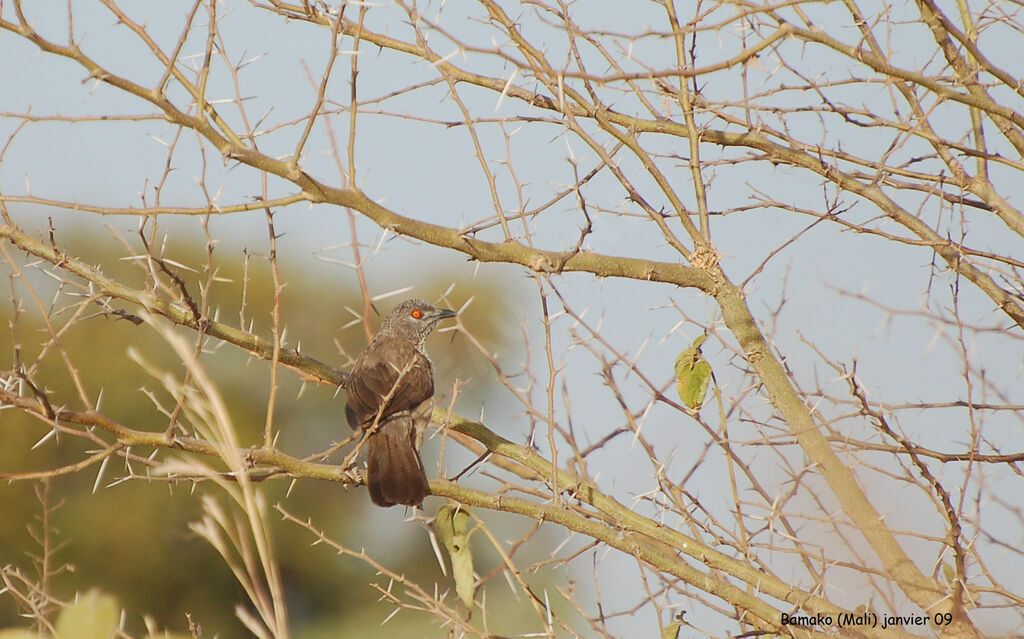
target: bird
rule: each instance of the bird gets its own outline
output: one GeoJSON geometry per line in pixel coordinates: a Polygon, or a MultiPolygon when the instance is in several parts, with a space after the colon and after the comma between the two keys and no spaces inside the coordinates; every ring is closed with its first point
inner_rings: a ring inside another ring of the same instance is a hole
{"type": "Polygon", "coordinates": [[[367,452],[367,485],[372,503],[382,507],[401,505],[419,507],[429,491],[428,482],[418,451],[432,413],[434,389],[433,365],[425,349],[425,340],[441,320],[456,317],[455,311],[438,307],[419,299],[408,299],[393,308],[383,320],[377,333],[355,362],[347,381],[346,419],[351,427],[365,432],[367,452]]]}

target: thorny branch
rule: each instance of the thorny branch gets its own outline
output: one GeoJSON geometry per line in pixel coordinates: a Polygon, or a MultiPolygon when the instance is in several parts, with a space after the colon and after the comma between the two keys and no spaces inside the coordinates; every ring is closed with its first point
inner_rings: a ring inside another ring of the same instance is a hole
{"type": "MultiPolygon", "coordinates": [[[[567,2],[527,3],[512,10],[494,0],[481,0],[469,15],[490,40],[454,29],[446,11],[397,2],[404,31],[386,28],[375,17],[386,9],[360,5],[358,13],[320,3],[250,2],[261,16],[299,23],[330,43],[311,107],[294,119],[250,118],[241,62],[232,62],[216,2],[195,0],[170,47],[113,0],[101,3],[156,63],[157,76],[137,79],[77,39],[69,5],[67,42],[61,42],[16,0],[0,7],[0,29],[84,70],[88,78],[147,104],[154,114],[110,116],[122,125],[162,118],[174,130],[153,204],[115,206],[31,193],[0,193],[0,236],[12,281],[21,280],[46,324],[44,350],[60,353],[73,380],[79,408],[52,398],[36,366],[23,366],[19,349],[0,393],[0,403],[36,418],[59,435],[87,440],[100,448],[79,461],[55,469],[0,477],[30,479],[75,473],[116,456],[150,466],[160,463],[134,451],[139,447],[245,459],[244,478],[315,478],[358,484],[358,473],[286,454],[275,445],[279,363],[304,380],[343,388],[346,374],[286,345],[280,313],[284,303],[274,209],[300,204],[346,209],[367,337],[373,299],[357,234],[357,216],[370,220],[383,232],[485,263],[517,264],[532,275],[543,314],[543,384],[528,367],[524,386],[478,340],[473,342],[531,425],[526,447],[498,435],[484,423],[437,409],[434,420],[503,475],[493,494],[441,479],[431,482],[432,493],[469,505],[554,523],[637,559],[648,604],[662,614],[670,594],[694,597],[752,631],[812,636],[815,629],[780,623],[782,612],[836,615],[855,606],[834,604],[828,581],[838,566],[884,584],[874,592],[894,611],[905,602],[951,620],[940,629],[951,637],[981,635],[970,615],[982,591],[998,594],[997,607],[1019,600],[988,568],[976,543],[985,531],[965,518],[964,495],[977,481],[975,466],[1001,464],[1019,475],[1022,454],[988,442],[976,415],[1020,410],[973,365],[965,333],[1017,340],[1024,321],[1020,252],[989,246],[988,237],[968,234],[971,225],[993,224],[1013,248],[1024,235],[1024,219],[1002,174],[1020,177],[1024,147],[1021,81],[995,55],[987,35],[996,23],[1021,31],[1016,9],[960,5],[956,15],[927,0],[916,1],[911,22],[925,25],[930,42],[924,64],[907,63],[890,44],[898,19],[868,14],[853,0],[834,6],[854,28],[835,30],[816,2],[791,5],[698,4],[690,16],[666,0],[657,28],[591,27],[567,2]],[[750,295],[769,269],[824,227],[877,238],[904,250],[924,250],[933,263],[926,295],[939,277],[951,279],[954,310],[928,308],[925,319],[955,328],[967,401],[920,403],[922,409],[966,408],[972,425],[966,453],[921,445],[900,432],[889,405],[874,398],[852,372],[807,341],[814,354],[847,383],[848,393],[806,388],[802,368],[773,338],[785,301],[759,315],[750,295]],[[61,344],[66,330],[97,305],[107,315],[192,329],[197,358],[212,337],[272,363],[262,445],[245,450],[181,432],[176,419],[191,398],[183,391],[164,430],[122,424],[105,416],[61,344]],[[641,353],[619,349],[563,295],[565,277],[574,273],[697,294],[714,305],[712,316],[698,322],[677,306],[678,316],[715,336],[735,376],[733,388],[716,388],[718,423],[684,409],[664,381],[639,364],[641,353]],[[473,224],[403,214],[358,179],[364,122],[371,114],[454,127],[466,135],[492,210],[473,224]],[[220,320],[205,295],[214,279],[212,217],[265,210],[274,287],[272,340],[220,320]],[[13,204],[138,217],[149,286],[131,286],[61,248],[51,225],[48,242],[25,232],[6,207],[13,204]],[[617,410],[592,445],[572,422],[575,412],[554,326],[572,318],[569,344],[591,353],[617,410]],[[570,177],[535,209],[512,147],[520,128],[534,125],[565,139],[570,177]],[[154,244],[156,219],[168,215],[201,216],[209,249],[199,297],[154,244]],[[859,474],[899,477],[935,501],[946,530],[896,531],[859,474]],[[631,437],[651,465],[656,487],[629,506],[598,482],[594,460],[612,441],[631,437]],[[811,217],[790,238],[759,250],[748,277],[735,273],[726,217],[751,213],[811,217]],[[755,202],[714,210],[721,179],[737,185],[751,177],[733,169],[769,165],[815,179],[823,200],[810,205],[753,187],[755,202]],[[649,414],[665,409],[699,423],[704,449],[684,478],[643,430],[649,414]],[[728,464],[735,522],[723,521],[682,486],[718,453],[728,464]],[[184,132],[196,136],[203,206],[171,207],[163,203],[184,132]],[[368,51],[422,66],[427,76],[378,98],[363,96],[368,51]],[[253,169],[261,181],[258,197],[224,204],[207,184],[207,150],[235,169],[253,169]],[[81,295],[63,324],[32,286],[12,248],[59,282],[58,295],[81,295]],[[446,121],[431,113],[390,113],[387,101],[440,85],[459,115],[446,121]],[[785,491],[768,488],[740,446],[775,452],[788,475],[785,491]],[[953,578],[944,580],[917,562],[908,539],[925,542],[954,558],[953,578]],[[850,553],[838,559],[801,536],[803,520],[823,524],[850,553]],[[332,185],[309,157],[323,126],[339,177],[332,185]],[[791,583],[766,556],[795,554],[811,582],[791,583]],[[972,325],[959,310],[962,288],[982,298],[988,324],[972,325]],[[642,224],[649,251],[602,239],[642,224]],[[848,106],[850,88],[883,92],[890,105],[848,106]],[[342,56],[350,56],[347,103],[330,98],[342,56]],[[959,499],[935,467],[963,462],[959,499]],[[561,203],[574,200],[577,224],[567,242],[558,216],[561,203]],[[295,131],[285,155],[273,155],[263,137],[295,131]],[[227,68],[233,99],[213,98],[220,64],[227,68]],[[839,430],[849,422],[872,425],[888,442],[839,430]],[[572,143],[583,144],[597,163],[582,177],[572,143]],[[486,140],[497,123],[505,154],[495,163],[486,140]],[[204,29],[200,54],[186,62],[191,35],[204,29]],[[482,115],[475,100],[480,90],[495,100],[493,111],[482,115]],[[645,58],[649,41],[667,46],[664,58],[645,58]],[[613,203],[596,195],[610,184],[625,198],[613,203]],[[809,491],[816,516],[792,506],[809,491]],[[337,142],[333,122],[343,122],[348,143],[337,142]],[[835,63],[825,71],[808,62],[817,56],[835,63]],[[754,429],[744,442],[734,421],[754,429]],[[208,25],[195,24],[205,5],[208,25]],[[651,588],[646,570],[660,577],[651,588]]],[[[54,116],[6,110],[0,116],[17,123],[0,157],[1,161],[24,129],[54,116]]],[[[484,633],[437,605],[436,614],[467,633],[484,633]]],[[[415,599],[428,608],[438,601],[411,586],[415,599]]],[[[857,636],[891,636],[872,628],[846,629],[857,636]]],[[[91,124],[90,118],[59,116],[57,122],[91,124]]],[[[238,481],[240,469],[227,467],[222,477],[238,481]]],[[[338,551],[387,569],[339,545],[338,551]]],[[[604,628],[603,612],[590,622],[604,628]]]]}

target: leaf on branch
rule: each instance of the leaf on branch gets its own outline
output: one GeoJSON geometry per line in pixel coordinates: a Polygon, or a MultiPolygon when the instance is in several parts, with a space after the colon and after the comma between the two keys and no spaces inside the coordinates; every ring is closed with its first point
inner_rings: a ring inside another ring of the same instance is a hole
{"type": "Polygon", "coordinates": [[[74,602],[63,609],[56,620],[55,629],[55,639],[109,639],[114,636],[120,625],[121,609],[115,598],[93,589],[76,598],[74,602]]]}
{"type": "Polygon", "coordinates": [[[956,577],[956,572],[954,568],[951,564],[947,562],[942,562],[942,573],[946,583],[951,584],[955,583],[956,577]]]}
{"type": "Polygon", "coordinates": [[[472,608],[475,586],[472,555],[469,544],[469,527],[470,515],[466,509],[448,504],[440,508],[433,523],[434,530],[449,555],[457,593],[467,608],[472,608]]]}
{"type": "MultiPolygon", "coordinates": [[[[662,639],[678,639],[679,633],[684,623],[685,610],[682,610],[673,617],[674,621],[664,628],[661,635],[662,639]]],[[[695,345],[699,348],[699,343],[695,345]]],[[[700,341],[704,341],[702,337],[700,341]]]]}
{"type": "Polygon", "coordinates": [[[694,410],[699,410],[703,404],[712,372],[710,365],[701,355],[701,346],[707,335],[702,335],[695,340],[691,347],[683,351],[678,357],[675,363],[675,372],[677,380],[677,391],[684,405],[694,410]]]}
{"type": "Polygon", "coordinates": [[[662,639],[677,639],[680,630],[683,622],[677,620],[665,627],[662,633],[662,639]]]}
{"type": "Polygon", "coordinates": [[[24,629],[9,629],[7,630],[0,630],[0,639],[43,639],[43,636],[30,630],[24,629]]]}

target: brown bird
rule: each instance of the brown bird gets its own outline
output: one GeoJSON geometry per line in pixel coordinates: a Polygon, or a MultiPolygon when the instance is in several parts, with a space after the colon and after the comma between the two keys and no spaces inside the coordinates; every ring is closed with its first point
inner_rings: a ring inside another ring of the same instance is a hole
{"type": "Polygon", "coordinates": [[[418,453],[424,431],[430,420],[434,395],[433,365],[425,350],[425,340],[441,319],[456,317],[454,311],[438,308],[420,299],[410,299],[399,304],[384,319],[377,334],[356,361],[347,381],[346,416],[350,427],[367,431],[367,483],[371,499],[375,505],[385,507],[396,505],[419,506],[428,492],[428,482],[418,453]]]}

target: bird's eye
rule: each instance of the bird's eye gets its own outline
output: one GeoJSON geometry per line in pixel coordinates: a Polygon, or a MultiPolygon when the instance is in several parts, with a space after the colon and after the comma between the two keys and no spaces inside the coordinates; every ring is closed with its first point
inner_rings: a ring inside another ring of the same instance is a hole
{"type": "Polygon", "coordinates": [[[413,309],[411,313],[411,316],[415,319],[420,319],[422,316],[422,311],[419,309],[413,309]]]}

